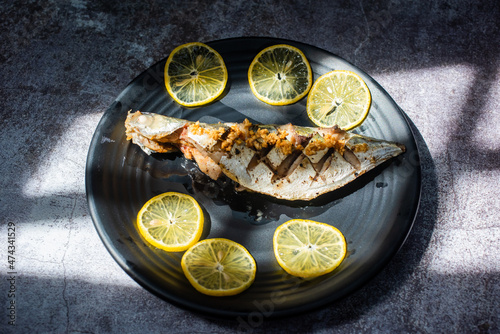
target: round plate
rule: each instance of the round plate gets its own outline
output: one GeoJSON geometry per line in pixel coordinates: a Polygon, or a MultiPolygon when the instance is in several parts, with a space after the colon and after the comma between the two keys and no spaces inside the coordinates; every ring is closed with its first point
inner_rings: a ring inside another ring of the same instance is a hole
{"type": "Polygon", "coordinates": [[[94,134],[88,154],[86,169],[86,186],[88,205],[96,228],[104,244],[117,263],[139,284],[156,295],[176,305],[216,317],[277,317],[295,314],[314,309],[344,297],[362,286],[383,268],[403,244],[412,226],[418,207],[420,195],[420,164],[416,143],[404,114],[380,85],[364,72],[337,56],[312,46],[286,40],[263,38],[236,38],[207,43],[222,55],[229,72],[229,80],[225,94],[216,102],[204,107],[189,109],[179,106],[169,97],[164,84],[163,71],[166,58],[148,69],[131,82],[104,114],[94,134]],[[371,111],[364,124],[353,132],[404,144],[407,150],[404,154],[382,165],[342,188],[307,202],[278,200],[264,195],[235,191],[233,182],[223,178],[214,182],[198,170],[196,165],[179,154],[155,154],[148,156],[135,145],[126,140],[124,122],[129,110],[158,113],[175,117],[210,123],[222,121],[240,122],[247,118],[254,123],[312,125],[306,114],[305,98],[291,106],[270,106],[258,100],[249,89],[247,70],[254,56],[265,47],[281,43],[293,45],[302,50],[311,63],[314,79],[331,70],[341,69],[354,71],[365,80],[372,93],[371,111]],[[258,268],[255,282],[247,291],[233,297],[210,297],[197,292],[183,275],[180,262],[183,253],[168,253],[151,247],[138,233],[135,226],[137,213],[146,201],[156,195],[168,191],[177,191],[190,194],[198,200],[207,218],[202,238],[223,237],[243,244],[255,258],[258,268]],[[292,218],[306,218],[331,224],[343,232],[348,243],[348,255],[342,264],[332,273],[313,279],[301,279],[286,274],[276,262],[272,248],[272,237],[276,227],[292,218]]]}

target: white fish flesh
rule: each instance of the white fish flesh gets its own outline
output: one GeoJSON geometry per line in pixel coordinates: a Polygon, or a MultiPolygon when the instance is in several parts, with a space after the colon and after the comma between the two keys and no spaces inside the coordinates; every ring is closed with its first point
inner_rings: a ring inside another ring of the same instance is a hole
{"type": "Polygon", "coordinates": [[[145,153],[164,153],[180,150],[186,158],[195,160],[201,171],[215,180],[224,174],[238,184],[238,189],[253,191],[286,200],[310,200],[341,187],[386,161],[403,153],[406,149],[402,144],[368,137],[344,131],[337,128],[319,128],[288,125],[255,125],[246,120],[242,123],[226,123],[208,124],[137,111],[128,115],[125,123],[127,139],[138,145],[145,153]]]}

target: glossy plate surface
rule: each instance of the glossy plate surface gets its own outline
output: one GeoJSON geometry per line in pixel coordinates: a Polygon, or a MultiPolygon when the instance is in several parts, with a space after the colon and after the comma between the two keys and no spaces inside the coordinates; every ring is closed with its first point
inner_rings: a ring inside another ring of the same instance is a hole
{"type": "Polygon", "coordinates": [[[140,285],[162,298],[176,305],[211,316],[222,317],[248,316],[259,312],[266,317],[280,317],[312,310],[350,294],[368,281],[384,267],[405,241],[417,212],[420,195],[420,166],[417,146],[404,114],[382,87],[364,72],[337,56],[312,46],[286,40],[262,38],[237,38],[207,43],[222,55],[229,71],[229,82],[223,97],[208,106],[190,109],[181,107],[170,98],[164,85],[163,70],[166,58],[149,68],[128,85],[104,114],[96,130],[89,149],[86,170],[86,188],[89,207],[95,226],[104,244],[117,263],[140,285]],[[372,106],[368,118],[355,132],[372,137],[400,142],[407,147],[406,153],[368,173],[343,188],[308,202],[287,202],[257,194],[235,192],[232,183],[224,179],[212,181],[198,170],[195,164],[178,154],[148,155],[126,140],[124,122],[129,110],[139,110],[210,123],[221,121],[242,121],[246,118],[255,123],[313,125],[308,119],[305,110],[306,98],[291,106],[269,106],[254,97],[248,85],[247,70],[254,56],[265,47],[280,43],[291,44],[301,49],[310,61],[314,79],[331,70],[342,69],[354,71],[364,79],[372,93],[372,106]],[[255,283],[246,291],[234,297],[211,297],[198,293],[184,276],[180,264],[182,253],[167,253],[150,246],[142,239],[135,228],[136,216],[143,204],[153,196],[168,191],[178,191],[193,195],[204,209],[207,219],[202,238],[223,237],[243,244],[255,258],[258,268],[255,283]],[[334,225],[344,234],[348,243],[348,255],[342,264],[330,274],[310,280],[299,279],[285,273],[276,262],[272,248],[272,237],[276,227],[292,218],[306,218],[334,225]]]}

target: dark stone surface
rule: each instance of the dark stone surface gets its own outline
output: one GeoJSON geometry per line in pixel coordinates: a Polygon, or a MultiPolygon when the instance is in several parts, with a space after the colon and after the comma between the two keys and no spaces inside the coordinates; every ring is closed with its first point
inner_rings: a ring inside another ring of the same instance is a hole
{"type": "Polygon", "coordinates": [[[1,1],[0,64],[1,138],[0,163],[0,211],[2,262],[0,290],[0,332],[102,333],[113,332],[233,333],[237,329],[249,329],[240,323],[206,319],[176,307],[153,296],[130,279],[111,258],[97,236],[87,208],[84,181],[85,160],[91,137],[103,112],[133,77],[164,57],[180,43],[247,36],[266,36],[294,40],[317,46],[345,58],[377,79],[412,120],[421,151],[423,175],[422,202],[412,233],[396,257],[373,281],[351,296],[324,309],[288,319],[260,322],[260,318],[250,319],[255,333],[356,333],[361,332],[498,333],[500,329],[500,244],[500,189],[500,3],[496,1],[453,1],[413,2],[396,0],[378,1],[213,1],[49,1],[1,1]],[[8,324],[7,223],[16,223],[16,328],[8,324]]]}

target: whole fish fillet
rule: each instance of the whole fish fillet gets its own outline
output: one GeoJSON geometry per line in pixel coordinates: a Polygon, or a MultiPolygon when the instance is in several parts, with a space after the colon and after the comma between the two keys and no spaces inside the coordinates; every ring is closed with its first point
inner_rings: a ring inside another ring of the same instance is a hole
{"type": "Polygon", "coordinates": [[[290,125],[255,125],[246,120],[242,123],[228,123],[208,124],[137,111],[128,115],[125,123],[127,139],[140,146],[142,150],[148,154],[155,153],[166,153],[180,149],[186,158],[195,160],[201,171],[215,180],[224,174],[239,184],[238,188],[256,192],[287,200],[308,200],[341,187],[382,163],[404,152],[406,148],[400,144],[350,133],[337,128],[323,128],[305,127],[290,125]]]}

